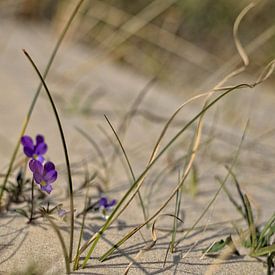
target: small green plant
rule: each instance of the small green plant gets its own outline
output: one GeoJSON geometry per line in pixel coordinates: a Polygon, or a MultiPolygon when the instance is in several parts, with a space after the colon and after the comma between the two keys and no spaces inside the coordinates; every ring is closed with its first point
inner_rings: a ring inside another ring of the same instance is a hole
{"type": "MultiPolygon", "coordinates": [[[[275,245],[274,241],[275,231],[275,213],[271,216],[269,220],[262,226],[258,226],[255,224],[253,212],[250,202],[247,195],[242,192],[240,185],[235,174],[229,169],[228,169],[232,177],[240,198],[241,204],[234,199],[225,185],[222,186],[229,199],[235,207],[237,211],[241,214],[247,225],[248,228],[242,229],[235,225],[239,238],[238,244],[239,244],[248,251],[247,254],[252,257],[265,257],[267,265],[267,273],[270,274],[274,268],[274,263],[275,245]]],[[[236,255],[240,255],[237,246],[232,239],[231,235],[224,239],[216,241],[202,252],[206,255],[210,255],[217,254],[227,247],[230,247],[231,251],[228,256],[235,254],[236,255]]]]}

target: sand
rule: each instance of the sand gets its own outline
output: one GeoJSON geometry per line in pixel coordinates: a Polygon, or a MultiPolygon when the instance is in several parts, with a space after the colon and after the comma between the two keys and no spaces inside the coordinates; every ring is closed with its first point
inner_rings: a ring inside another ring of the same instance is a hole
{"type": "MultiPolygon", "coordinates": [[[[62,120],[71,160],[75,191],[84,180],[85,166],[91,174],[96,171],[103,177],[96,178],[96,183],[104,188],[109,197],[119,200],[128,189],[131,183],[128,174],[118,157],[110,164],[108,189],[104,184],[102,178],[106,177],[100,158],[94,149],[75,128],[76,126],[86,131],[100,146],[108,162],[112,158],[113,147],[106,139],[99,126],[104,128],[116,144],[116,141],[104,117],[105,113],[116,129],[140,92],[150,80],[125,66],[115,64],[110,60],[94,65],[94,61],[102,54],[91,50],[80,44],[67,41],[62,47],[54,63],[47,82],[52,93],[62,120]],[[88,61],[91,63],[90,67],[82,65],[88,61]]],[[[269,81],[252,91],[245,89],[230,95],[208,114],[203,132],[202,143],[212,138],[209,146],[200,150],[195,161],[199,178],[198,194],[194,199],[189,193],[183,196],[181,216],[185,224],[178,227],[190,227],[199,216],[219,187],[216,176],[223,177],[227,174],[224,165],[230,163],[239,144],[247,119],[251,119],[246,139],[235,171],[242,186],[252,200],[254,208],[261,212],[257,222],[264,222],[274,211],[274,186],[273,182],[275,149],[273,145],[273,134],[266,134],[274,128],[274,119],[273,114],[275,98],[269,81]]],[[[102,263],[97,260],[108,248],[136,226],[144,221],[138,200],[134,200],[127,209],[103,236],[89,262],[87,268],[78,270],[75,274],[122,274],[130,262],[135,261],[128,274],[205,274],[215,259],[208,257],[201,258],[203,249],[213,242],[235,233],[231,223],[225,223],[214,228],[210,226],[203,230],[191,233],[189,237],[178,244],[176,253],[168,255],[165,267],[163,266],[166,250],[171,239],[170,235],[164,232],[157,231],[158,240],[155,246],[136,260],[134,259],[139,250],[151,241],[150,229],[143,228],[142,233],[146,243],[138,232],[118,250],[109,260],[102,263]],[[187,254],[193,244],[197,245],[187,254]]],[[[18,138],[23,120],[39,82],[39,80],[20,49],[25,48],[34,59],[40,69],[44,68],[53,46],[57,38],[55,33],[45,26],[36,26],[1,18],[0,27],[0,88],[0,148],[1,172],[5,172],[10,157],[18,138]]],[[[39,274],[62,274],[66,272],[60,244],[55,233],[46,220],[40,219],[34,224],[28,225],[26,219],[13,211],[1,214],[0,231],[0,274],[19,273],[34,264],[39,274]]],[[[122,139],[132,164],[135,175],[138,176],[146,166],[152,149],[166,120],[172,113],[202,85],[195,83],[191,90],[189,85],[178,91],[156,82],[149,93],[145,96],[122,139]]],[[[42,91],[26,133],[33,136],[39,133],[45,135],[49,146],[48,156],[56,163],[60,175],[48,200],[54,205],[62,202],[64,208],[68,209],[66,169],[64,163],[64,156],[56,122],[44,91],[42,91]]],[[[194,127],[190,127],[186,134],[169,150],[168,154],[159,160],[145,181],[142,191],[150,216],[156,211],[177,184],[177,169],[164,175],[157,184],[154,179],[167,165],[186,153],[186,148],[191,139],[194,127]]],[[[264,264],[244,254],[239,257],[233,257],[222,262],[214,274],[265,274],[264,264]]],[[[211,224],[240,218],[240,216],[222,191],[200,224],[211,224]]],[[[203,101],[201,100],[187,106],[179,115],[164,139],[163,145],[201,109],[203,101]]],[[[83,239],[87,240],[104,222],[98,213],[88,213],[83,239]]],[[[85,192],[80,191],[75,193],[75,204],[76,214],[82,211],[85,192]]],[[[157,227],[172,229],[173,221],[172,217],[160,217],[157,222],[157,227]]],[[[57,221],[67,242],[69,228],[68,223],[55,216],[57,221]]],[[[81,218],[76,218],[75,247],[78,239],[81,218]]],[[[174,199],[162,213],[174,213],[174,199]]],[[[97,188],[91,188],[92,200],[96,200],[99,195],[97,188]]],[[[237,196],[230,179],[227,184],[235,196],[237,196]]],[[[253,81],[253,76],[245,75],[245,79],[253,81]]],[[[184,233],[178,233],[177,238],[182,238],[184,233]]],[[[12,208],[20,207],[12,204],[12,208]]]]}

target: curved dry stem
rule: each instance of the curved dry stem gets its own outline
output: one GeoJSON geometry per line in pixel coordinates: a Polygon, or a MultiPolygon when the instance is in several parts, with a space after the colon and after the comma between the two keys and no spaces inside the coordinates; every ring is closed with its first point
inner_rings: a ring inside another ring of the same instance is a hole
{"type": "Polygon", "coordinates": [[[238,36],[239,25],[244,17],[249,11],[251,9],[255,7],[256,6],[256,2],[252,2],[242,10],[236,19],[234,23],[233,30],[233,36],[236,47],[239,54],[244,64],[244,66],[247,66],[249,63],[249,59],[242,45],[238,36]]]}
{"type": "Polygon", "coordinates": [[[130,262],[124,272],[124,275],[127,275],[130,269],[134,262],[135,261],[136,261],[146,252],[152,249],[156,243],[158,238],[157,236],[157,232],[156,223],[159,218],[163,216],[173,217],[174,219],[179,221],[183,224],[183,220],[182,220],[175,215],[171,214],[162,214],[155,219],[152,225],[151,233],[152,241],[147,245],[141,249],[140,250],[136,255],[134,258],[134,260],[130,262]]]}

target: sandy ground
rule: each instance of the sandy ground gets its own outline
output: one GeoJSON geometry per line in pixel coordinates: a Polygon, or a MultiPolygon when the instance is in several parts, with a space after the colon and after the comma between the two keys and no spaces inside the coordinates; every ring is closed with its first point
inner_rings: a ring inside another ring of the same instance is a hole
{"type": "MultiPolygon", "coordinates": [[[[195,161],[199,177],[199,192],[195,199],[185,193],[182,203],[182,215],[184,215],[184,227],[190,227],[214,195],[219,186],[214,177],[223,177],[227,174],[224,165],[230,163],[238,146],[246,121],[250,119],[247,136],[235,171],[244,189],[249,195],[253,203],[253,207],[261,214],[258,219],[259,224],[264,221],[274,212],[274,161],[275,157],[274,132],[275,119],[273,115],[275,97],[272,88],[268,82],[252,91],[247,89],[231,94],[208,113],[203,133],[202,143],[211,140],[207,148],[202,146],[195,161]]],[[[151,80],[109,61],[94,66],[94,61],[100,53],[90,51],[83,46],[66,42],[62,47],[53,66],[47,82],[53,95],[62,119],[73,169],[75,190],[82,183],[86,162],[90,173],[97,171],[106,176],[96,151],[76,130],[77,126],[89,133],[101,147],[107,160],[111,159],[113,148],[99,128],[103,127],[115,141],[103,115],[107,114],[116,129],[142,89],[151,80]],[[87,60],[91,63],[90,68],[80,71],[87,60]]],[[[159,238],[155,247],[135,261],[134,257],[145,244],[140,234],[136,234],[116,252],[110,260],[101,263],[96,259],[130,230],[143,221],[141,209],[136,199],[104,235],[86,269],[75,272],[77,274],[122,274],[130,261],[134,260],[134,264],[130,270],[130,274],[204,274],[215,259],[202,256],[201,249],[229,234],[234,232],[230,223],[225,224],[192,233],[187,239],[179,243],[177,253],[169,254],[164,269],[163,263],[167,247],[171,237],[166,233],[157,231],[159,238]],[[196,246],[186,255],[191,246],[197,242],[196,246]]],[[[4,172],[19,134],[21,126],[39,81],[21,49],[26,49],[35,60],[39,68],[43,70],[57,37],[43,26],[37,27],[20,22],[0,21],[0,149],[1,171],[4,172]]],[[[9,212],[1,216],[0,229],[0,272],[5,275],[14,270],[17,274],[31,264],[35,264],[43,274],[64,274],[64,263],[58,239],[46,221],[40,220],[34,225],[27,225],[25,219],[17,214],[9,212]]],[[[166,120],[192,93],[189,87],[183,87],[181,91],[174,91],[170,88],[154,84],[143,100],[129,126],[123,140],[136,177],[142,172],[149,158],[151,151],[166,120]]],[[[66,177],[62,147],[52,110],[43,91],[42,91],[27,131],[32,136],[38,133],[45,134],[48,143],[50,159],[57,163],[60,174],[59,180],[54,184],[54,190],[48,199],[54,204],[62,202],[67,210],[68,202],[66,195],[66,177]]],[[[192,136],[192,127],[183,136],[156,165],[145,182],[142,191],[149,214],[153,214],[172,190],[177,182],[177,170],[164,174],[156,184],[155,178],[167,165],[186,153],[186,147],[192,136]]],[[[263,264],[247,256],[232,258],[221,263],[215,274],[264,274],[263,264]]],[[[109,182],[105,192],[112,198],[120,199],[130,185],[129,177],[120,161],[119,157],[109,165],[109,182]]],[[[240,218],[223,191],[200,224],[210,224],[240,218]]],[[[163,145],[200,110],[203,102],[198,101],[187,106],[178,116],[164,140],[163,145]]],[[[104,222],[92,213],[87,218],[84,237],[86,241],[104,222]]],[[[78,192],[75,197],[77,214],[83,209],[84,193],[78,192]]],[[[156,225],[170,229],[173,223],[172,218],[160,218],[156,225]]],[[[57,219],[65,238],[68,238],[68,223],[57,219]]],[[[174,200],[173,200],[162,213],[174,213],[174,200]]],[[[143,237],[150,242],[150,230],[142,229],[143,237]]],[[[76,221],[76,238],[79,233],[80,217],[76,221]]],[[[98,194],[96,189],[92,189],[93,199],[97,198],[98,194]]],[[[254,77],[245,75],[244,80],[253,81],[254,77]]],[[[103,181],[99,177],[96,182],[103,187],[103,181]]],[[[236,194],[230,180],[227,185],[236,194]]],[[[194,91],[203,84],[193,86],[194,91]]],[[[184,233],[178,233],[177,238],[181,238],[184,233]]]]}

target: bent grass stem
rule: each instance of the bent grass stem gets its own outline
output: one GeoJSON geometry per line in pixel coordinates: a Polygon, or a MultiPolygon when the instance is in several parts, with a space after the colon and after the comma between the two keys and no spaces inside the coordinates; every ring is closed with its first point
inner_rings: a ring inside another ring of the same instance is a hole
{"type": "Polygon", "coordinates": [[[63,147],[66,165],[67,169],[68,177],[69,188],[70,206],[70,211],[71,217],[70,221],[71,223],[70,238],[70,242],[69,257],[71,261],[72,250],[73,248],[74,221],[74,209],[73,192],[73,188],[71,172],[70,165],[69,157],[64,133],[60,119],[54,102],[52,97],[46,84],[39,70],[30,56],[24,49],[23,51],[24,53],[32,65],[40,79],[44,87],[48,97],[54,113],[57,123],[63,147]]]}

